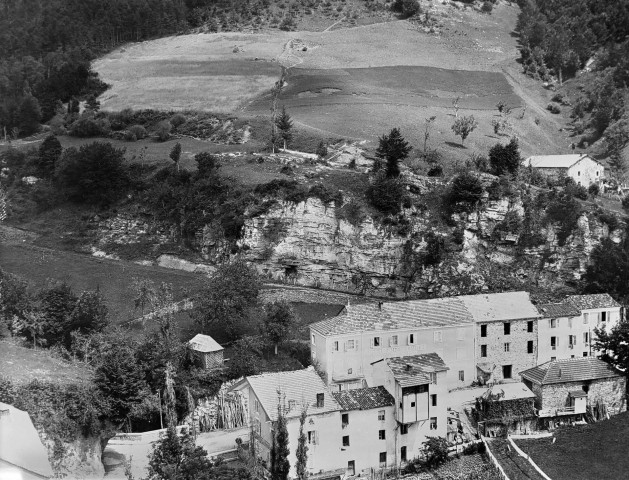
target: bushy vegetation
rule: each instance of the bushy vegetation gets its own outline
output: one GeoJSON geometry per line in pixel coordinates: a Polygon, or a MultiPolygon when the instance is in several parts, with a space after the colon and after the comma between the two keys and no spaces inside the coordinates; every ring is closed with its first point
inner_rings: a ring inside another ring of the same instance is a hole
{"type": "Polygon", "coordinates": [[[456,176],[452,181],[447,192],[444,196],[444,202],[447,211],[451,213],[470,212],[479,203],[482,198],[484,191],[481,183],[477,176],[470,172],[466,172],[456,176]]]}
{"type": "Polygon", "coordinates": [[[402,202],[406,196],[406,192],[401,181],[396,178],[389,178],[384,174],[380,173],[376,177],[373,182],[366,191],[367,198],[371,205],[378,211],[386,215],[395,215],[401,210],[402,202]]]}

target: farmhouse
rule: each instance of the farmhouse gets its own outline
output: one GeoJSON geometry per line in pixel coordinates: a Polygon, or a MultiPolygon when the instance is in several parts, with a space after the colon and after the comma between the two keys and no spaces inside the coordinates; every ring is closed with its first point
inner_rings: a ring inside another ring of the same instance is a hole
{"type": "Polygon", "coordinates": [[[312,358],[317,361],[325,376],[325,381],[334,390],[338,390],[380,385],[371,379],[371,363],[389,357],[400,357],[434,352],[438,354],[455,373],[448,378],[448,387],[453,388],[471,383],[475,378],[473,332],[473,318],[461,300],[456,297],[434,299],[347,306],[338,316],[310,325],[312,358]]]}
{"type": "Polygon", "coordinates": [[[535,404],[540,418],[548,425],[553,426],[556,422],[561,423],[565,421],[583,420],[588,407],[612,414],[620,413],[626,410],[625,393],[626,379],[615,371],[606,363],[595,357],[580,357],[547,362],[524,371],[520,374],[525,385],[532,390],[536,397],[535,404]]]}
{"type": "Polygon", "coordinates": [[[584,154],[567,154],[563,155],[542,155],[529,157],[523,161],[523,166],[533,168],[550,177],[557,179],[562,176],[566,176],[572,178],[576,184],[588,187],[593,184],[598,184],[602,181],[604,174],[604,166],[599,162],[584,154]]]}
{"type": "Polygon", "coordinates": [[[224,359],[223,354],[224,348],[219,344],[209,335],[198,334],[189,341],[189,347],[192,351],[197,362],[202,368],[208,369],[219,368],[223,366],[224,359]]]}
{"type": "Polygon", "coordinates": [[[475,354],[478,380],[483,383],[514,379],[517,373],[537,364],[537,325],[540,315],[536,308],[531,302],[527,292],[507,292],[494,294],[459,296],[475,321],[475,354]]]}
{"type": "Polygon", "coordinates": [[[395,444],[399,446],[399,459],[404,459],[417,457],[427,436],[447,437],[447,400],[448,388],[447,375],[449,369],[439,355],[432,353],[411,356],[387,358],[372,363],[374,381],[379,385],[383,385],[395,400],[395,417],[399,426],[393,433],[396,437],[395,444]]]}
{"type": "Polygon", "coordinates": [[[534,404],[535,394],[521,382],[493,385],[481,396],[476,399],[476,411],[478,415],[478,423],[480,432],[485,436],[492,437],[503,436],[507,434],[527,434],[536,429],[537,417],[534,404]]]}

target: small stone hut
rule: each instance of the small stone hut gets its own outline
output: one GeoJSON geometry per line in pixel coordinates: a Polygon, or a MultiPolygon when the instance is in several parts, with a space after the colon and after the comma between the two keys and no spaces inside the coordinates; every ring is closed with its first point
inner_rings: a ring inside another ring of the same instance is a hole
{"type": "Polygon", "coordinates": [[[476,409],[478,413],[479,429],[483,435],[490,437],[497,437],[509,434],[529,434],[537,429],[537,417],[534,405],[535,395],[527,386],[520,382],[493,385],[476,400],[476,409]]]}
{"type": "Polygon", "coordinates": [[[203,368],[207,369],[222,368],[224,361],[223,354],[224,348],[209,335],[198,334],[189,341],[189,347],[192,351],[198,364],[203,368]]]}

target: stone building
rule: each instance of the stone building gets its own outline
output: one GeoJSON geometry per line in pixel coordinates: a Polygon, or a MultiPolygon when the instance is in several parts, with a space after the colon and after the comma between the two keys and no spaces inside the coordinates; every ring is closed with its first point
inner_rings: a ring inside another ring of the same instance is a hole
{"type": "Polygon", "coordinates": [[[531,302],[527,292],[507,292],[503,293],[480,295],[473,295],[458,297],[463,301],[475,321],[475,355],[478,379],[482,382],[496,382],[506,380],[516,379],[519,372],[537,364],[537,356],[538,320],[540,315],[536,308],[531,302]]]}
{"type": "Polygon", "coordinates": [[[194,355],[196,361],[202,368],[209,369],[219,368],[223,366],[224,359],[223,354],[224,348],[219,344],[209,335],[198,334],[190,340],[188,344],[194,355]]]}
{"type": "Polygon", "coordinates": [[[585,154],[567,154],[565,155],[542,155],[529,157],[523,161],[523,166],[532,168],[537,170],[545,175],[556,179],[562,176],[565,176],[573,179],[577,185],[581,185],[587,188],[593,184],[599,184],[602,180],[604,176],[604,165],[585,154]]]}
{"type": "Polygon", "coordinates": [[[479,430],[484,436],[491,437],[503,436],[507,434],[528,434],[537,429],[537,417],[534,404],[535,394],[522,382],[492,385],[484,394],[477,398],[475,409],[478,415],[478,424],[479,430]]]}
{"type": "Polygon", "coordinates": [[[625,377],[616,372],[606,363],[595,357],[578,357],[547,362],[524,371],[520,373],[523,383],[536,395],[535,404],[540,418],[548,425],[548,421],[557,422],[583,420],[588,406],[592,407],[604,405],[604,409],[610,414],[617,414],[626,410],[626,381],[625,377]]]}

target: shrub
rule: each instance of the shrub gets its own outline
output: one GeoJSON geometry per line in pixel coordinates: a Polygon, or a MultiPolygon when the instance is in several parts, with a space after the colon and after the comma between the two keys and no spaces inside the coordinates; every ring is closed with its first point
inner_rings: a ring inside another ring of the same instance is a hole
{"type": "Polygon", "coordinates": [[[428,176],[433,177],[439,177],[443,176],[443,168],[440,164],[436,164],[431,166],[427,173],[428,176]]]}
{"type": "Polygon", "coordinates": [[[172,127],[171,123],[167,119],[158,123],[155,133],[156,133],[157,137],[161,142],[166,141],[170,138],[172,127]]]}
{"type": "Polygon", "coordinates": [[[562,111],[561,110],[558,105],[552,104],[554,103],[549,103],[546,108],[549,111],[554,114],[558,114],[562,111]]]}
{"type": "Polygon", "coordinates": [[[483,12],[487,13],[491,13],[493,9],[493,5],[491,2],[487,1],[485,1],[482,6],[481,9],[483,12]]]}
{"type": "Polygon", "coordinates": [[[134,133],[130,131],[125,131],[123,134],[123,136],[124,140],[128,141],[133,142],[137,141],[138,139],[134,133]]]}
{"type": "Polygon", "coordinates": [[[559,224],[560,229],[557,235],[558,244],[562,246],[577,226],[578,219],[582,211],[581,205],[570,195],[565,194],[561,195],[556,195],[549,203],[546,209],[546,214],[545,221],[559,224]]]}
{"type": "Polygon", "coordinates": [[[82,138],[106,135],[110,129],[110,123],[105,119],[97,119],[91,116],[82,116],[71,125],[69,133],[71,136],[82,137],[82,138]]]}
{"type": "Polygon", "coordinates": [[[170,120],[170,125],[171,123],[172,127],[176,129],[187,121],[186,117],[182,114],[178,113],[173,116],[170,120]]]}
{"type": "Polygon", "coordinates": [[[444,198],[448,211],[452,213],[463,212],[470,212],[482,198],[483,194],[483,188],[479,179],[474,175],[468,172],[466,172],[456,176],[452,182],[449,189],[444,198]]]}
{"type": "Polygon", "coordinates": [[[309,189],[307,197],[314,197],[319,199],[325,204],[332,202],[334,202],[338,208],[343,202],[342,192],[338,191],[334,192],[330,190],[322,184],[316,184],[309,189]]]}
{"type": "Polygon", "coordinates": [[[354,226],[358,226],[362,223],[366,216],[360,203],[354,200],[352,200],[336,210],[336,214],[339,219],[343,219],[347,221],[354,226]]]}
{"type": "Polygon", "coordinates": [[[518,170],[522,161],[519,151],[517,139],[514,136],[508,144],[503,146],[502,144],[498,143],[491,148],[489,152],[489,162],[494,175],[515,174],[518,170]]]}
{"type": "Polygon", "coordinates": [[[145,128],[141,125],[134,125],[128,128],[128,132],[129,132],[135,136],[137,140],[143,139],[147,137],[147,132],[145,128]]]}
{"type": "Polygon", "coordinates": [[[405,195],[405,191],[401,182],[394,178],[388,178],[380,173],[368,188],[366,194],[369,201],[378,211],[384,214],[395,214],[399,212],[402,201],[405,195]]]}
{"type": "Polygon", "coordinates": [[[318,144],[318,145],[315,153],[321,158],[322,158],[326,157],[328,153],[328,149],[326,144],[322,141],[318,144]]]}
{"type": "Polygon", "coordinates": [[[588,194],[593,197],[595,197],[599,195],[600,191],[600,189],[598,185],[597,184],[593,184],[589,186],[588,190],[588,194]]]}
{"type": "Polygon", "coordinates": [[[598,218],[600,221],[608,226],[610,232],[616,230],[620,225],[618,218],[613,214],[608,212],[600,211],[598,214],[598,218]]]}
{"type": "Polygon", "coordinates": [[[587,200],[588,196],[588,191],[585,187],[581,185],[577,185],[571,178],[568,178],[566,182],[565,189],[565,193],[570,196],[582,200],[587,200]]]}

